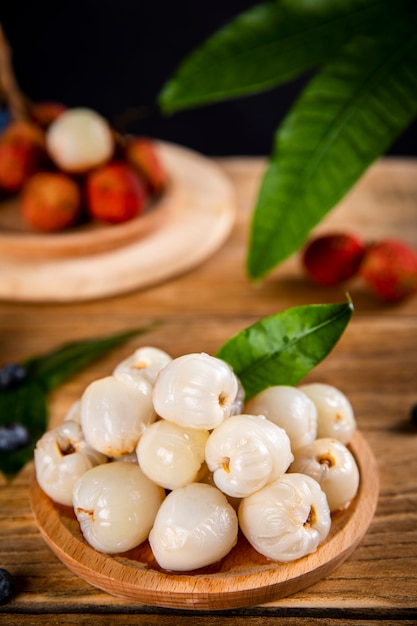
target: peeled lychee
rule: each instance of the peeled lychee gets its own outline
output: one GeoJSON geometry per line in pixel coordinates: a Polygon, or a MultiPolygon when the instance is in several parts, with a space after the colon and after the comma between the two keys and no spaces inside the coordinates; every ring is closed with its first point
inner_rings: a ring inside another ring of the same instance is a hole
{"type": "Polygon", "coordinates": [[[109,161],[114,151],[114,140],[113,133],[107,121],[99,113],[87,108],[73,108],[63,112],[49,127],[46,133],[46,144],[48,152],[55,164],[62,170],[69,173],[82,174],[109,161]]]}
{"type": "Polygon", "coordinates": [[[86,182],[87,209],[91,216],[95,219],[113,223],[123,222],[139,215],[144,209],[148,198],[148,194],[145,185],[131,167],[122,162],[112,162],[96,170],[89,175],[86,182]]]}
{"type": "Polygon", "coordinates": [[[325,286],[332,286],[337,285],[351,278],[357,274],[365,251],[365,246],[359,237],[351,233],[331,233],[314,238],[307,246],[303,255],[303,264],[306,271],[310,278],[318,284],[325,286]]]}
{"type": "Polygon", "coordinates": [[[401,240],[387,239],[369,245],[360,268],[360,275],[372,291],[381,299],[387,301],[400,301],[417,292],[417,252],[401,240]]]}
{"type": "Polygon", "coordinates": [[[33,173],[40,169],[46,160],[45,139],[43,131],[38,127],[30,122],[22,121],[16,121],[7,125],[0,137],[0,188],[10,193],[16,193],[22,188],[24,184],[33,173]]]}
{"type": "Polygon", "coordinates": [[[53,232],[62,230],[74,224],[80,214],[81,206],[81,193],[78,184],[66,174],[59,172],[40,172],[33,175],[26,184],[21,195],[21,206],[23,218],[27,225],[36,230],[46,232],[53,232]]]}
{"type": "Polygon", "coordinates": [[[135,137],[128,139],[126,147],[126,161],[147,181],[150,193],[158,193],[162,192],[166,185],[167,179],[166,171],[155,145],[153,141],[145,137],[135,137]]]}

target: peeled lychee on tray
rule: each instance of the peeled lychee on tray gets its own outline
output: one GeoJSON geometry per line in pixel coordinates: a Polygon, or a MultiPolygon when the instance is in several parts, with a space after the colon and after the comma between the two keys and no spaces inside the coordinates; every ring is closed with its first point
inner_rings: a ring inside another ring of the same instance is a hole
{"type": "Polygon", "coordinates": [[[167,174],[155,141],[147,137],[124,137],[117,133],[103,116],[88,107],[68,108],[62,104],[53,102],[41,102],[31,106],[27,121],[9,121],[0,135],[0,190],[5,196],[17,196],[22,220],[29,229],[46,233],[57,232],[91,221],[110,224],[125,222],[141,215],[153,199],[164,192],[167,182],[167,174]]]}

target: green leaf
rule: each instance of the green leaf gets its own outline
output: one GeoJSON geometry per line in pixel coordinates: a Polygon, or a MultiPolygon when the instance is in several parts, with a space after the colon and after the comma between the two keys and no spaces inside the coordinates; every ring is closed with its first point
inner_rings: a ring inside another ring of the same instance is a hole
{"type": "Polygon", "coordinates": [[[259,92],[281,84],[321,64],[335,54],[338,48],[353,35],[377,29],[384,24],[390,25],[393,17],[401,10],[404,0],[398,0],[395,4],[390,0],[321,0],[317,3],[304,0],[278,0],[255,6],[241,14],[214,34],[185,59],[162,89],[158,99],[161,109],[168,113],[209,103],[259,92]]]}
{"type": "Polygon", "coordinates": [[[24,364],[31,378],[37,380],[46,392],[50,391],[62,383],[71,376],[88,365],[94,360],[104,355],[106,352],[133,337],[147,332],[155,328],[155,324],[139,328],[126,331],[110,336],[85,340],[70,342],[43,356],[28,359],[24,364]]]}
{"type": "Polygon", "coordinates": [[[353,305],[350,299],[345,304],[309,305],[291,308],[262,320],[245,329],[227,341],[215,355],[230,364],[244,387],[247,400],[268,387],[276,385],[295,385],[330,352],[344,331],[352,315],[353,305]]]}
{"type": "Polygon", "coordinates": [[[20,449],[13,451],[0,450],[0,471],[10,480],[32,458],[34,449],[38,440],[46,430],[48,417],[47,393],[93,361],[127,340],[155,328],[156,324],[152,324],[141,328],[133,329],[105,337],[70,342],[61,346],[47,354],[27,359],[23,364],[27,372],[27,376],[24,382],[18,386],[7,389],[0,388],[0,426],[7,426],[13,424],[21,424],[27,428],[29,435],[29,443],[20,449]]]}
{"type": "Polygon", "coordinates": [[[273,153],[262,182],[252,221],[247,266],[249,276],[258,280],[303,244],[310,230],[335,206],[375,159],[382,154],[417,114],[417,34],[412,21],[409,29],[392,28],[390,34],[379,38],[356,38],[312,80],[277,131],[273,153]]]}
{"type": "Polygon", "coordinates": [[[46,430],[48,413],[45,393],[41,387],[34,381],[29,380],[18,387],[10,389],[1,389],[0,394],[0,426],[6,426],[12,424],[22,424],[27,428],[29,435],[28,444],[22,448],[13,452],[2,450],[0,454],[0,469],[7,479],[11,479],[32,457],[36,442],[46,430]]]}

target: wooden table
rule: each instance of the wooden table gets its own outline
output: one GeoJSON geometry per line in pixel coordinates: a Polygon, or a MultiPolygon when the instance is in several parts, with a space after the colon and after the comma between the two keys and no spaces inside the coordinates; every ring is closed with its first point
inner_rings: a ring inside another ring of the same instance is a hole
{"type": "MultiPolygon", "coordinates": [[[[355,307],[354,317],[332,354],[309,375],[308,379],[331,383],[342,389],[352,401],[359,427],[377,457],[381,486],[376,515],[359,547],[338,570],[315,585],[288,598],[260,606],[211,613],[187,612],[140,605],[105,594],[76,577],[52,554],[35,526],[29,505],[28,492],[33,469],[31,462],[10,485],[0,486],[0,566],[9,570],[15,580],[15,593],[10,603],[0,606],[0,623],[5,624],[139,624],[264,624],[275,618],[285,618],[287,626],[310,624],[371,624],[384,620],[384,624],[411,624],[417,621],[417,429],[410,424],[410,408],[417,403],[417,297],[397,305],[382,304],[357,280],[348,285],[355,307]]],[[[117,349],[75,377],[50,396],[51,425],[58,422],[90,381],[105,375],[138,344],[155,344],[175,356],[194,351],[214,352],[228,337],[262,317],[295,305],[345,301],[345,288],[320,289],[311,285],[302,274],[298,254],[283,264],[260,286],[251,286],[245,275],[244,264],[249,217],[265,162],[260,159],[231,158],[218,161],[237,187],[238,219],[227,244],[200,267],[165,283],[145,290],[96,301],[64,304],[0,303],[1,361],[18,360],[32,354],[42,353],[65,341],[103,335],[161,320],[164,324],[144,337],[117,349]]],[[[320,226],[320,230],[341,226],[361,232],[365,238],[397,236],[417,247],[417,163],[412,160],[385,160],[373,166],[359,184],[320,226]]]]}

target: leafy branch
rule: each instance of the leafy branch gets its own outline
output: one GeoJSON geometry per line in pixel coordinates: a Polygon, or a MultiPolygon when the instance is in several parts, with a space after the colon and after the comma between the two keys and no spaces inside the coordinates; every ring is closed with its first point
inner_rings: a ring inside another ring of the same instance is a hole
{"type": "Polygon", "coordinates": [[[408,0],[299,0],[278,0],[259,4],[235,18],[190,54],[180,65],[159,94],[160,108],[167,113],[260,92],[282,85],[295,77],[314,70],[313,76],[287,115],[278,125],[268,166],[262,180],[250,227],[247,261],[247,270],[251,279],[259,280],[302,245],[313,227],[341,200],[374,160],[381,156],[417,115],[417,5],[408,0]]]}

